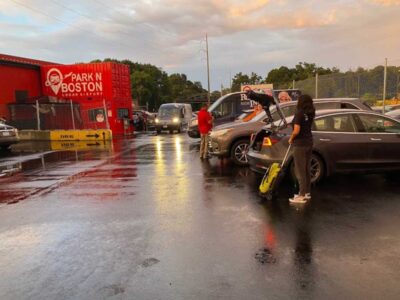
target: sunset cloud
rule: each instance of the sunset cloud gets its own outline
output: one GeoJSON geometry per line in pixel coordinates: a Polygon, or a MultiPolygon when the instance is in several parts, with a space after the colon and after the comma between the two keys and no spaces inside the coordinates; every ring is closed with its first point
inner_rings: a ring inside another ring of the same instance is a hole
{"type": "MultiPolygon", "coordinates": [[[[387,57],[399,58],[400,41],[397,37],[400,26],[400,0],[337,0],[327,1],[305,0],[258,0],[254,1],[220,0],[189,1],[185,0],[116,0],[101,1],[91,0],[49,1],[33,0],[16,0],[12,1],[0,1],[0,52],[66,63],[82,62],[104,57],[126,58],[141,62],[154,64],[172,72],[184,72],[193,80],[205,81],[204,62],[204,36],[208,33],[212,68],[212,77],[217,81],[229,82],[229,74],[241,71],[255,71],[265,76],[270,68],[282,65],[293,65],[300,61],[309,61],[328,66],[337,66],[345,69],[357,65],[366,65],[387,57]]],[[[212,82],[217,86],[222,82],[212,82]]]]}

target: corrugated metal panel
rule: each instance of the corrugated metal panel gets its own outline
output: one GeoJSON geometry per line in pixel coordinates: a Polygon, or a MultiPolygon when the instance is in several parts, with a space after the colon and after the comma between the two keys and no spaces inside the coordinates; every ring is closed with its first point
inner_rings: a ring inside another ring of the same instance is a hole
{"type": "Polygon", "coordinates": [[[5,61],[9,62],[25,64],[38,66],[55,64],[56,63],[44,61],[27,58],[14,56],[5,54],[0,54],[0,61],[5,61]]]}
{"type": "Polygon", "coordinates": [[[77,100],[79,101],[105,99],[120,100],[131,99],[129,68],[125,65],[113,63],[97,63],[93,64],[59,65],[41,66],[43,92],[47,95],[61,98],[77,100]]]}

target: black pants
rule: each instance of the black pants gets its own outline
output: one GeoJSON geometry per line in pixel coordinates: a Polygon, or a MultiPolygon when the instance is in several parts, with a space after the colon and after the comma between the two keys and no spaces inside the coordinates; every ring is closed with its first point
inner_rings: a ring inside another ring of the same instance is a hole
{"type": "Polygon", "coordinates": [[[299,184],[299,195],[303,196],[307,193],[310,193],[311,187],[311,163],[312,145],[306,146],[293,145],[293,153],[295,168],[295,174],[299,184]]]}

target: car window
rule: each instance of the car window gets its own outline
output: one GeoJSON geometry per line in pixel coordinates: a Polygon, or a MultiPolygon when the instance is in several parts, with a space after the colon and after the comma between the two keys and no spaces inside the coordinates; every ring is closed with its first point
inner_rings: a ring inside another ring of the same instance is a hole
{"type": "MultiPolygon", "coordinates": [[[[290,105],[282,107],[281,108],[281,109],[285,117],[291,116],[295,114],[296,106],[297,105],[290,105]]],[[[271,114],[274,121],[280,120],[281,119],[276,108],[272,109],[271,110],[271,114]]],[[[266,122],[267,121],[267,117],[264,121],[266,122]]]]}
{"type": "Polygon", "coordinates": [[[339,102],[315,102],[314,105],[316,110],[336,109],[342,108],[340,107],[341,103],[339,102]]]}
{"type": "Polygon", "coordinates": [[[234,101],[227,101],[222,103],[212,112],[216,115],[215,116],[219,118],[229,116],[233,114],[234,110],[234,101]]]}
{"type": "Polygon", "coordinates": [[[400,123],[387,118],[383,116],[373,115],[358,115],[359,118],[363,127],[361,131],[365,132],[378,133],[400,133],[400,123]]]}
{"type": "Polygon", "coordinates": [[[359,109],[358,107],[350,103],[341,103],[341,109],[359,109]]]}
{"type": "Polygon", "coordinates": [[[314,121],[313,128],[314,131],[340,132],[355,132],[355,128],[351,115],[336,115],[334,116],[329,116],[321,118],[318,119],[314,121]]]}

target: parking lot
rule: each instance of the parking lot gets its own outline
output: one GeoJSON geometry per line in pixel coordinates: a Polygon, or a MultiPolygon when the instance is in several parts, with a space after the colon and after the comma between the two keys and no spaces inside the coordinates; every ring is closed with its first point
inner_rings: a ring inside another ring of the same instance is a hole
{"type": "Polygon", "coordinates": [[[75,151],[47,151],[45,146],[30,144],[27,152],[2,153],[0,161],[0,265],[2,276],[0,283],[0,299],[241,299],[398,299],[400,274],[399,187],[397,180],[389,180],[383,175],[335,175],[312,189],[312,201],[302,206],[290,206],[288,199],[294,192],[291,181],[287,179],[281,187],[278,200],[262,203],[258,193],[259,178],[248,168],[237,167],[227,159],[199,160],[197,141],[184,134],[143,134],[130,139],[115,140],[112,144],[75,151]]]}

